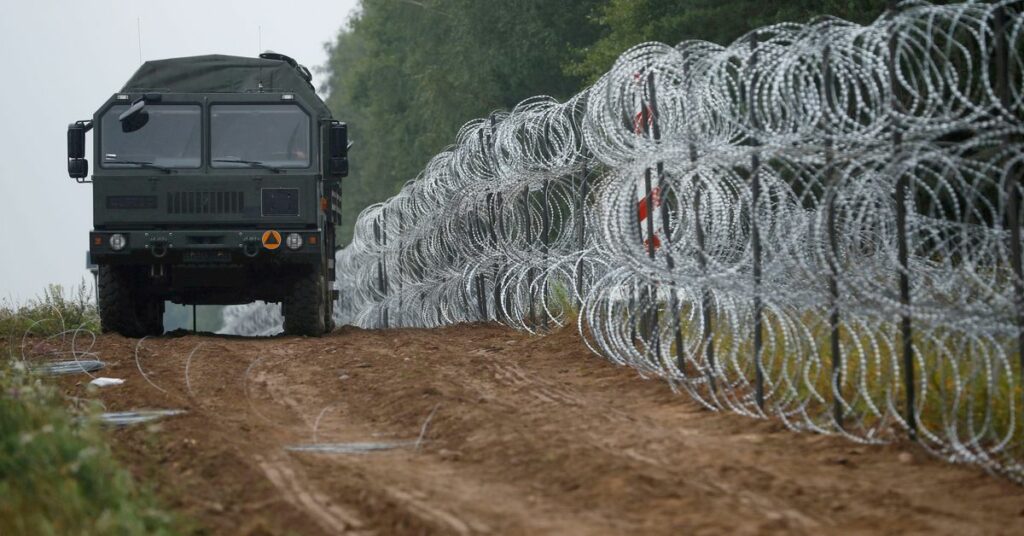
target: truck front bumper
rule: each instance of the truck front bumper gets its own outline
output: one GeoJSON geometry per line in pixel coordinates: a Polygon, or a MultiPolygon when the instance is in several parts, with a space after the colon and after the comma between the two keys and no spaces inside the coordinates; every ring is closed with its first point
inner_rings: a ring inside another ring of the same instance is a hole
{"type": "Polygon", "coordinates": [[[321,232],[317,230],[237,229],[233,230],[127,230],[91,231],[89,239],[91,260],[98,264],[202,264],[299,263],[307,264],[317,262],[322,256],[321,232]],[[124,238],[124,246],[116,251],[113,246],[120,240],[111,240],[115,234],[124,238]],[[292,246],[288,245],[290,235],[299,235],[298,248],[292,238],[292,246]]]}

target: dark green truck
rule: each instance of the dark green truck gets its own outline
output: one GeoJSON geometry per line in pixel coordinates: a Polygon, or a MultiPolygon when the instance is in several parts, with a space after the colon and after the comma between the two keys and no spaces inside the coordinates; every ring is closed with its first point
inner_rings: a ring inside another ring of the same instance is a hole
{"type": "Polygon", "coordinates": [[[92,119],[74,122],[68,129],[68,174],[80,182],[90,182],[85,135],[92,130],[94,228],[89,235],[90,260],[98,266],[98,300],[103,329],[134,337],[163,333],[162,319],[165,300],[180,304],[242,304],[258,300],[281,303],[286,334],[320,335],[332,329],[335,229],[340,219],[340,181],[348,172],[346,124],[336,121],[311,84],[310,71],[284,55],[266,53],[257,58],[212,55],[145,62],[124,87],[97,110],[92,119]]]}

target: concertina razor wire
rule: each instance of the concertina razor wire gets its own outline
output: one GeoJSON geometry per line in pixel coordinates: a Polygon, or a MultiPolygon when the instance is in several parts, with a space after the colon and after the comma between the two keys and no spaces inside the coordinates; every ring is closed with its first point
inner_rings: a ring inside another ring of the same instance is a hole
{"type": "MultiPolygon", "coordinates": [[[[536,334],[574,321],[590,349],[612,361],[662,379],[709,409],[779,419],[792,429],[839,435],[860,443],[881,443],[909,435],[933,453],[954,462],[974,463],[1024,483],[1024,395],[1022,385],[1024,306],[1021,237],[1024,160],[1024,2],[1008,1],[938,6],[906,1],[866,27],[833,18],[761,28],[726,46],[697,41],[641,44],[625,52],[600,80],[565,103],[540,96],[462,126],[454,145],[439,154],[393,198],[365,209],[356,222],[353,241],[337,255],[337,322],[368,328],[433,327],[465,322],[495,321],[536,334]]],[[[272,333],[281,325],[275,306],[239,306],[226,311],[228,333],[272,333]]]]}

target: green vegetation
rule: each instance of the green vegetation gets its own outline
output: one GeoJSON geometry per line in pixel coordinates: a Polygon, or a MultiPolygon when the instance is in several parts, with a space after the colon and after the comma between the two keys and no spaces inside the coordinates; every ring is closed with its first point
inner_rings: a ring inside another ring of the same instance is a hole
{"type": "Polygon", "coordinates": [[[430,158],[455,141],[459,127],[467,121],[510,108],[527,97],[547,94],[561,100],[572,96],[607,70],[622,51],[650,39],[672,44],[694,39],[726,44],[756,28],[780,22],[803,22],[828,14],[865,24],[882,15],[887,0],[567,0],[512,0],[497,2],[470,0],[361,0],[359,8],[328,47],[327,81],[322,89],[329,93],[328,104],[336,116],[350,123],[353,146],[351,177],[345,180],[341,242],[349,241],[354,222],[362,208],[390,197],[424,168],[430,158]]]}
{"type": "Polygon", "coordinates": [[[34,334],[53,334],[78,328],[99,332],[99,322],[98,313],[89,287],[84,281],[81,285],[67,292],[61,285],[50,285],[43,292],[41,296],[20,305],[0,301],[0,337],[15,338],[30,330],[34,334]]]}
{"type": "Polygon", "coordinates": [[[97,408],[90,405],[73,409],[55,386],[31,374],[19,360],[21,335],[29,328],[36,340],[80,327],[95,329],[98,323],[94,306],[85,286],[68,294],[58,286],[50,286],[40,298],[20,307],[0,303],[0,340],[15,336],[0,347],[0,507],[0,535],[180,534],[180,522],[160,508],[151,492],[140,487],[113,457],[102,429],[95,418],[97,408]]]}
{"type": "Polygon", "coordinates": [[[324,89],[330,92],[328,103],[335,116],[349,122],[354,146],[351,157],[353,173],[344,186],[342,242],[349,240],[356,215],[366,206],[395,194],[406,181],[413,179],[433,156],[453,142],[461,124],[499,109],[509,109],[524,98],[543,93],[564,99],[576,93],[582,85],[579,77],[563,74],[563,66],[572,59],[572,51],[598,39],[600,29],[589,21],[591,13],[602,4],[602,0],[578,0],[556,3],[545,0],[515,0],[485,3],[475,0],[427,0],[421,1],[363,0],[356,16],[352,18],[329,47],[328,79],[324,89]]]}
{"type": "Polygon", "coordinates": [[[608,0],[594,13],[593,20],[603,28],[602,37],[590,46],[578,50],[578,59],[567,67],[567,71],[592,82],[611,67],[615,60],[624,50],[644,41],[659,41],[673,45],[686,40],[701,40],[726,45],[754,29],[783,22],[806,22],[825,14],[863,24],[870,23],[884,12],[888,0],[608,0]]]}

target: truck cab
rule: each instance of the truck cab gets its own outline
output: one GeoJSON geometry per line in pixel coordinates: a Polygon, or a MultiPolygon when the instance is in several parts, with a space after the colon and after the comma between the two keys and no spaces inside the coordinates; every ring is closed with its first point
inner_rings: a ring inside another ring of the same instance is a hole
{"type": "Polygon", "coordinates": [[[335,120],[313,88],[309,71],[286,56],[267,52],[256,59],[216,55],[147,61],[123,87],[98,108],[91,120],[75,121],[68,128],[68,168],[70,177],[93,185],[93,228],[89,235],[90,258],[98,267],[98,302],[103,329],[134,337],[161,334],[164,303],[232,305],[261,301],[281,303],[286,333],[317,336],[332,329],[335,229],[340,220],[340,181],[348,172],[346,124],[335,120]],[[94,169],[90,179],[85,140],[91,130],[94,169]]]}

